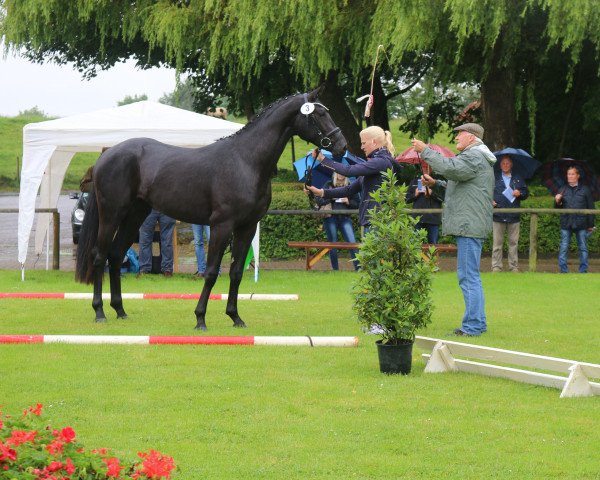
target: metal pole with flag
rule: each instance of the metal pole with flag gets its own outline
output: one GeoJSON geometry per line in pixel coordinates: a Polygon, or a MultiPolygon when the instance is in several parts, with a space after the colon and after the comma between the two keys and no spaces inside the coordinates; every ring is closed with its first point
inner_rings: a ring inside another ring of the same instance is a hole
{"type": "Polygon", "coordinates": [[[260,221],[257,225],[256,233],[253,239],[244,264],[244,269],[247,269],[249,265],[254,258],[254,276],[255,282],[258,282],[259,270],[259,263],[260,231],[260,221]]]}

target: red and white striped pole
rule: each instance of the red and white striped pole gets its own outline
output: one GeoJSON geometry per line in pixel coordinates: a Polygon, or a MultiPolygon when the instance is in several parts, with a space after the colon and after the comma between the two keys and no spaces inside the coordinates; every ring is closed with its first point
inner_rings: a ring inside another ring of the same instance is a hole
{"type": "Polygon", "coordinates": [[[334,347],[358,347],[358,337],[331,336],[327,337],[317,336],[130,336],[120,335],[116,336],[104,335],[0,335],[0,344],[66,343],[73,344],[125,344],[130,345],[134,344],[145,345],[256,345],[289,346],[334,347]]]}
{"type": "MultiPolygon", "coordinates": [[[[41,292],[37,293],[33,292],[0,292],[0,298],[40,299],[90,299],[94,298],[92,293],[68,292],[41,292]]],[[[169,294],[147,293],[122,293],[122,299],[157,299],[161,300],[170,299],[199,300],[200,294],[169,294]]],[[[298,294],[251,294],[238,294],[238,300],[278,301],[282,301],[299,300],[298,294]]],[[[210,294],[209,300],[228,300],[228,294],[210,294]]],[[[110,293],[103,293],[102,299],[110,299],[110,293]]]]}

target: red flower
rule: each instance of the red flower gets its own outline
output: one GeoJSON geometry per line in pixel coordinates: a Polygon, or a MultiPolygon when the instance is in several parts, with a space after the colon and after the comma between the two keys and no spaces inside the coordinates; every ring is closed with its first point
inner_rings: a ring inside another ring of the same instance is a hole
{"type": "Polygon", "coordinates": [[[62,462],[58,461],[52,461],[48,466],[46,469],[49,472],[54,472],[62,469],[64,467],[63,466],[62,462]]]}
{"type": "Polygon", "coordinates": [[[109,452],[109,449],[105,448],[102,448],[98,449],[94,449],[91,451],[93,454],[97,454],[102,456],[106,456],[109,452]]]}
{"type": "Polygon", "coordinates": [[[34,442],[37,432],[32,430],[31,432],[16,430],[12,432],[12,435],[6,441],[7,444],[11,444],[15,446],[18,446],[24,443],[29,442],[34,442]]]}
{"type": "Polygon", "coordinates": [[[59,440],[54,440],[44,448],[52,455],[55,455],[62,454],[63,450],[63,442],[59,440]]]}
{"type": "Polygon", "coordinates": [[[8,446],[8,444],[4,444],[1,440],[0,443],[0,462],[8,460],[9,461],[15,461],[17,457],[16,451],[8,446]]]}
{"type": "Polygon", "coordinates": [[[138,453],[138,456],[143,459],[142,465],[141,469],[135,472],[133,476],[134,479],[140,478],[141,475],[145,475],[148,479],[158,479],[163,477],[169,480],[171,471],[175,468],[175,465],[172,457],[165,456],[154,450],[150,450],[150,453],[138,453]]]}
{"type": "Polygon", "coordinates": [[[31,406],[27,408],[24,412],[24,416],[26,416],[30,413],[39,417],[41,415],[43,404],[41,404],[37,403],[35,408],[31,406]]]}
{"type": "Polygon", "coordinates": [[[53,432],[59,439],[66,443],[70,443],[74,441],[75,439],[75,431],[70,427],[65,427],[59,433],[56,431],[53,432]]]}
{"type": "Polygon", "coordinates": [[[76,469],[70,457],[66,459],[66,464],[64,468],[68,475],[72,475],[75,471],[76,469]]]}
{"type": "Polygon", "coordinates": [[[118,458],[105,458],[101,460],[106,464],[108,469],[107,472],[107,476],[110,477],[119,478],[120,472],[124,467],[121,466],[118,458]]]}

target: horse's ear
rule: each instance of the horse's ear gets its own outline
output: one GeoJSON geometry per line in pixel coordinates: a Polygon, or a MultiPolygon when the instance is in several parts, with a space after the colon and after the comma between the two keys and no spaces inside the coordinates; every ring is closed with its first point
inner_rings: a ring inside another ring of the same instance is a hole
{"type": "Polygon", "coordinates": [[[317,100],[324,89],[325,84],[321,84],[320,86],[308,93],[307,97],[309,101],[314,102],[317,100]]]}

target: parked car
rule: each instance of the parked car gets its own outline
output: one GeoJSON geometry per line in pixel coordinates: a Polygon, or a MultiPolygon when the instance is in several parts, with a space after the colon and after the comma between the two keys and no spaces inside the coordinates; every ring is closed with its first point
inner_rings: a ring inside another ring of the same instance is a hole
{"type": "Polygon", "coordinates": [[[78,200],[72,211],[71,218],[73,241],[74,244],[78,244],[79,240],[80,233],[85,213],[85,209],[87,204],[89,194],[86,192],[80,194],[76,193],[70,195],[70,198],[78,200]]]}

